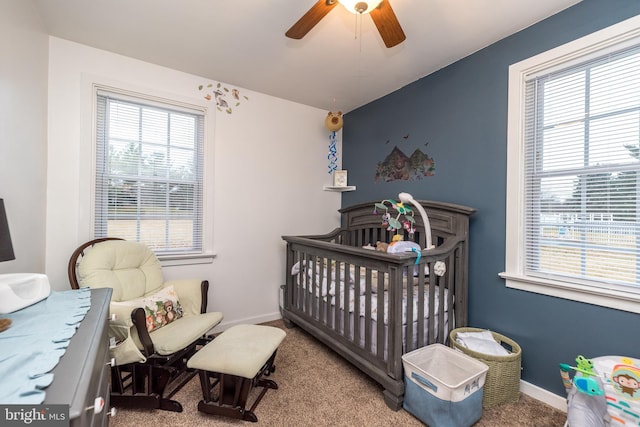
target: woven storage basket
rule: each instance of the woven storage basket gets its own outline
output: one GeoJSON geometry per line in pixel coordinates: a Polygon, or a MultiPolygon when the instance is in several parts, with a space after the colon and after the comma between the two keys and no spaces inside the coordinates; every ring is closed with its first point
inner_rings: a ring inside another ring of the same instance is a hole
{"type": "Polygon", "coordinates": [[[474,351],[460,345],[456,340],[458,333],[465,332],[480,332],[484,329],[472,328],[457,328],[450,332],[450,346],[468,355],[485,363],[489,368],[483,389],[483,407],[489,407],[503,403],[519,401],[519,396],[521,365],[521,348],[517,343],[507,337],[495,332],[491,332],[495,340],[508,350],[511,348],[510,354],[505,356],[495,356],[474,351]]]}

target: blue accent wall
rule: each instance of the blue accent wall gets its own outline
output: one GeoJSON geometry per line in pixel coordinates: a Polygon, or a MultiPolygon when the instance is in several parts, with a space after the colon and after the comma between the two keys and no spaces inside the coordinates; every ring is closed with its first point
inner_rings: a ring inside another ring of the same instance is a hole
{"type": "MultiPolygon", "coordinates": [[[[343,133],[343,167],[349,171],[349,184],[357,186],[357,191],[342,193],[342,206],[348,206],[358,202],[396,197],[400,191],[408,191],[417,199],[430,199],[463,204],[477,209],[470,226],[469,307],[470,326],[493,329],[513,339],[522,346],[522,379],[559,395],[565,395],[558,369],[559,362],[573,363],[576,356],[595,357],[605,355],[621,355],[640,358],[640,315],[508,288],[498,274],[504,270],[505,238],[507,98],[509,65],[634,16],[640,13],[640,0],[584,0],[576,5],[369,104],[345,115],[343,133]],[[410,156],[415,149],[420,149],[435,160],[435,175],[418,180],[375,182],[376,165],[390,153],[394,145],[410,156]]],[[[438,43],[426,39],[423,43],[438,43]]]]}

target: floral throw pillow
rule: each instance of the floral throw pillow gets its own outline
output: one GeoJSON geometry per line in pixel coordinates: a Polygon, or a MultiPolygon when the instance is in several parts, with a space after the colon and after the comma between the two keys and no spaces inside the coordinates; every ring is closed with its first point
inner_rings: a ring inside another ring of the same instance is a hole
{"type": "Polygon", "coordinates": [[[173,286],[169,286],[151,296],[147,297],[143,300],[146,317],[146,327],[149,332],[160,328],[182,317],[183,311],[173,286]]]}

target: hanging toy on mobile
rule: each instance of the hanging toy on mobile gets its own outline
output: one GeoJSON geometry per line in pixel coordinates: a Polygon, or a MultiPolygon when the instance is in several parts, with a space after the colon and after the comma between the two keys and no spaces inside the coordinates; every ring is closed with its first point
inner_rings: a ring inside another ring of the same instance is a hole
{"type": "Polygon", "coordinates": [[[330,111],[325,119],[325,127],[332,132],[329,139],[328,168],[328,173],[331,174],[337,170],[337,162],[338,160],[336,143],[337,139],[336,135],[337,131],[341,129],[343,125],[343,119],[341,111],[335,112],[330,111]]]}

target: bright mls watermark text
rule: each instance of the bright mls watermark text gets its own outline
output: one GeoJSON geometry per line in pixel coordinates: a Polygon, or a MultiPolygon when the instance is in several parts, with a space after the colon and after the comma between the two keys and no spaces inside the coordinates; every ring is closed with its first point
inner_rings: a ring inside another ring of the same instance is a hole
{"type": "Polygon", "coordinates": [[[58,427],[69,426],[69,405],[0,405],[0,425],[5,426],[45,426],[58,427]]]}

